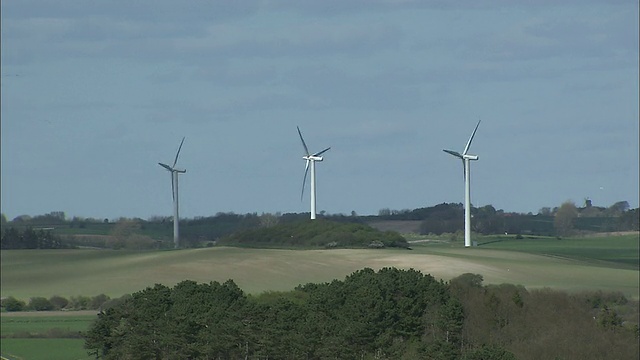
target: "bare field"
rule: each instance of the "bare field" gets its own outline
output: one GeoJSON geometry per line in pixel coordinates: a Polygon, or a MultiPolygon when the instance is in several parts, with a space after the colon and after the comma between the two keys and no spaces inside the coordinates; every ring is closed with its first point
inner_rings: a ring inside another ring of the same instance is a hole
{"type": "Polygon", "coordinates": [[[297,285],[312,282],[328,282],[334,279],[342,279],[354,271],[367,267],[377,269],[385,267],[412,268],[446,281],[466,272],[482,274],[486,284],[513,283],[531,288],[548,287],[572,291],[587,290],[620,291],[632,298],[639,298],[639,274],[638,270],[603,267],[576,260],[497,249],[440,247],[432,246],[417,246],[412,250],[369,250],[363,249],[303,250],[246,249],[226,247],[199,249],[142,252],[101,250],[14,250],[1,252],[1,295],[27,299],[34,296],[93,296],[103,293],[113,297],[138,291],[158,283],[170,286],[187,279],[202,282],[234,280],[246,293],[257,293],[268,291],[289,291],[297,285]]]}

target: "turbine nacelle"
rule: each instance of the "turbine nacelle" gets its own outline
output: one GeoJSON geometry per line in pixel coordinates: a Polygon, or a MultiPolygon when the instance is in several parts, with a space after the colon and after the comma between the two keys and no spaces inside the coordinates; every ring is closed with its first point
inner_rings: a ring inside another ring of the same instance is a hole
{"type": "Polygon", "coordinates": [[[166,171],[173,172],[171,173],[176,172],[182,174],[186,173],[188,171],[185,169],[179,169],[173,168],[170,166],[166,164],[160,163],[157,164],[161,166],[166,169],[168,170],[166,171]]]}
{"type": "Polygon", "coordinates": [[[309,161],[314,161],[321,162],[323,161],[323,157],[319,156],[309,155],[311,156],[303,156],[303,159],[309,161]]]}
{"type": "Polygon", "coordinates": [[[168,171],[174,173],[172,172],[182,173],[186,173],[186,169],[183,169],[173,168],[168,165],[161,163],[157,163],[168,171]]]}
{"type": "Polygon", "coordinates": [[[443,150],[443,151],[452,155],[463,160],[478,160],[479,158],[480,157],[476,155],[464,154],[464,155],[454,151],[450,150],[443,150]]]}

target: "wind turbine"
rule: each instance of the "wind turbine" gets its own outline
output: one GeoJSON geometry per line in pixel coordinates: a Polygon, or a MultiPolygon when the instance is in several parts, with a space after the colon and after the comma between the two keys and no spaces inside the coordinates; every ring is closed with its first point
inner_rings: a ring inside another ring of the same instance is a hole
{"type": "Polygon", "coordinates": [[[319,152],[312,154],[310,154],[307,146],[300,131],[299,127],[297,127],[298,132],[305,151],[305,155],[302,159],[306,160],[305,171],[303,182],[301,197],[301,201],[302,201],[306,179],[309,169],[311,169],[311,180],[310,178],[311,186],[311,220],[316,219],[316,196],[315,173],[315,162],[322,162],[324,157],[320,156],[331,148],[329,147],[319,152]]]}
{"type": "Polygon", "coordinates": [[[463,163],[463,166],[465,185],[465,247],[471,247],[471,224],[470,201],[470,160],[478,160],[479,156],[468,154],[469,148],[481,121],[479,120],[465,147],[463,152],[461,154],[455,151],[449,150],[443,150],[443,151],[461,159],[463,163]]]}
{"type": "Polygon", "coordinates": [[[172,187],[173,209],[173,223],[174,247],[177,248],[179,247],[179,221],[178,180],[178,175],[182,173],[186,173],[186,169],[180,169],[176,168],[176,165],[180,151],[184,142],[185,138],[183,137],[176,155],[172,166],[165,164],[161,163],[157,163],[171,173],[171,178],[172,187]]]}

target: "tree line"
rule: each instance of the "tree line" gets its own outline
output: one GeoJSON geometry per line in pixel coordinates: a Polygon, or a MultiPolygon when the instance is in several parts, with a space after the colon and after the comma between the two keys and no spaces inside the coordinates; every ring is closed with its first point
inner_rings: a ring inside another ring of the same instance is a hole
{"type": "MultiPolygon", "coordinates": [[[[138,218],[122,218],[114,220],[76,217],[67,219],[64,212],[57,211],[32,217],[24,215],[9,221],[2,214],[3,249],[16,248],[49,248],[82,246],[140,249],[172,248],[172,217],[155,216],[146,220],[138,218]],[[76,234],[104,235],[111,238],[80,236],[76,234]],[[38,229],[53,228],[53,231],[44,230],[44,235],[38,229]],[[15,229],[8,233],[9,228],[15,229]]],[[[506,233],[551,236],[568,236],[591,232],[640,231],[640,209],[629,209],[628,201],[620,201],[608,207],[595,206],[586,198],[584,206],[578,207],[575,203],[568,201],[555,208],[543,207],[535,214],[506,212],[491,205],[472,207],[472,231],[485,235],[506,233]]],[[[205,246],[237,234],[304,221],[309,218],[309,213],[250,213],[244,214],[218,213],[213,216],[180,219],[181,241],[185,247],[196,247],[205,246]]],[[[378,216],[360,216],[353,212],[349,215],[320,213],[317,218],[340,223],[365,224],[379,220],[420,221],[419,232],[425,235],[432,234],[439,235],[447,233],[454,234],[464,229],[463,205],[459,203],[442,203],[434,206],[408,210],[380,209],[378,216]]]]}
{"type": "MultiPolygon", "coordinates": [[[[573,201],[568,201],[553,209],[546,207],[539,210],[537,214],[510,213],[503,210],[497,210],[491,205],[479,207],[471,207],[472,221],[472,231],[485,235],[507,233],[516,234],[526,234],[550,236],[568,236],[580,233],[591,232],[640,231],[640,209],[630,209],[627,201],[616,202],[608,208],[595,206],[587,198],[583,207],[578,207],[573,201]]],[[[420,233],[440,235],[446,233],[454,233],[464,229],[464,208],[462,203],[442,203],[435,206],[410,210],[400,210],[380,209],[378,218],[389,220],[405,220],[420,221],[420,233]]]]}
{"type": "Polygon", "coordinates": [[[11,296],[4,298],[0,301],[0,304],[3,310],[9,312],[32,311],[48,311],[71,310],[75,311],[80,310],[99,310],[104,306],[110,306],[113,304],[109,296],[104,294],[100,294],[92,297],[84,296],[73,296],[68,299],[58,295],[51,296],[50,298],[42,297],[32,297],[26,302],[11,296]]]}
{"type": "Polygon", "coordinates": [[[12,227],[4,227],[1,232],[0,243],[0,249],[57,249],[70,247],[63,242],[60,236],[53,234],[51,230],[27,228],[22,230],[12,227]]]}
{"type": "Polygon", "coordinates": [[[87,334],[85,345],[90,354],[100,359],[170,359],[177,358],[200,359],[415,359],[440,359],[493,360],[560,358],[599,359],[604,358],[634,358],[638,352],[637,303],[631,304],[620,294],[587,293],[573,296],[547,289],[530,291],[515,285],[483,286],[480,274],[465,274],[447,283],[416,271],[387,268],[376,271],[366,268],[339,280],[328,283],[301,285],[289,292],[270,292],[255,296],[246,295],[232,280],[222,283],[201,284],[186,280],[171,288],[158,284],[136,293],[118,304],[100,312],[87,334]]]}

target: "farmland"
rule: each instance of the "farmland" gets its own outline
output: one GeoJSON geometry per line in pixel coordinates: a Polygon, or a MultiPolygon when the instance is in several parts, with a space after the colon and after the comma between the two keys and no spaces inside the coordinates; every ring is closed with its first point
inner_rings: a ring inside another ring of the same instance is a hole
{"type": "Polygon", "coordinates": [[[91,296],[103,293],[113,298],[160,283],[170,286],[186,279],[202,282],[233,280],[247,293],[258,293],[270,290],[287,291],[299,284],[311,282],[324,282],[343,277],[366,266],[375,269],[385,267],[413,268],[445,280],[469,272],[483,275],[487,284],[512,283],[532,287],[546,287],[571,290],[595,289],[619,291],[632,298],[638,298],[638,235],[558,240],[554,238],[530,239],[482,238],[478,248],[463,249],[459,244],[432,242],[413,243],[413,250],[385,249],[374,250],[356,249],[313,250],[261,249],[245,249],[229,247],[159,251],[67,250],[17,250],[1,252],[1,295],[25,299],[35,296],[91,296]]]}
{"type": "MultiPolygon", "coordinates": [[[[479,237],[480,247],[463,249],[460,243],[423,239],[412,243],[412,250],[396,249],[345,249],[321,250],[251,249],[228,247],[158,251],[123,251],[86,249],[64,250],[14,250],[1,252],[1,296],[12,296],[25,300],[35,296],[91,296],[103,293],[113,297],[135,292],[159,282],[171,286],[186,279],[202,282],[233,280],[247,293],[256,294],[268,291],[289,291],[299,284],[339,279],[366,266],[377,270],[384,267],[412,268],[446,281],[463,273],[477,273],[483,276],[486,284],[514,283],[531,289],[545,287],[573,292],[592,290],[615,291],[635,299],[639,299],[638,234],[621,236],[558,239],[527,237],[520,240],[510,236],[479,237]]],[[[85,330],[94,316],[75,312],[59,312],[56,317],[49,313],[2,313],[2,334],[55,334],[54,328],[70,332],[85,330]]],[[[2,339],[3,355],[14,354],[28,359],[86,358],[82,339],[30,338],[6,338],[2,339]],[[66,349],[59,355],[49,352],[42,354],[37,352],[52,347],[53,343],[57,349],[66,349]]]]}
{"type": "Polygon", "coordinates": [[[37,313],[30,312],[10,314],[3,313],[0,319],[0,327],[2,335],[0,342],[3,356],[9,359],[31,359],[36,360],[40,359],[55,360],[80,359],[90,359],[83,347],[84,341],[78,334],[87,329],[95,317],[95,312],[47,312],[37,313]],[[67,338],[59,338],[64,335],[67,338]]]}
{"type": "Polygon", "coordinates": [[[63,360],[74,359],[79,360],[92,359],[93,357],[88,356],[87,352],[83,347],[84,343],[84,339],[28,339],[18,338],[14,339],[2,338],[0,341],[0,348],[2,348],[2,356],[10,360],[16,359],[41,360],[63,360]]]}

